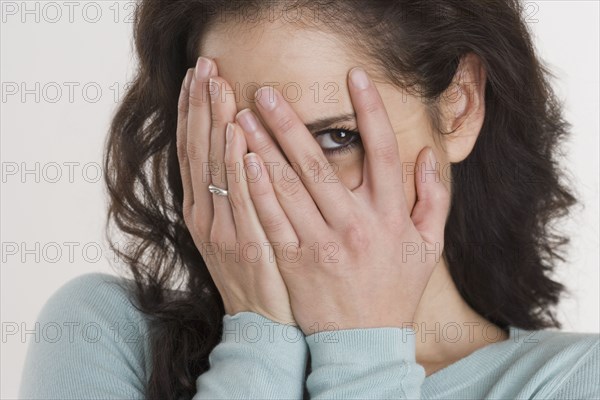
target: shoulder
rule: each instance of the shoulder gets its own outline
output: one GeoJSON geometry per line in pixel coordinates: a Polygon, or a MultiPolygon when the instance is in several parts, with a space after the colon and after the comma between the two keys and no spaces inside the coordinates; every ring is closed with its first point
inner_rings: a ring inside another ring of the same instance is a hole
{"type": "Polygon", "coordinates": [[[600,372],[600,333],[568,332],[553,330],[545,330],[529,331],[519,330],[520,335],[515,335],[511,340],[522,341],[515,355],[516,362],[531,372],[532,387],[543,384],[543,389],[538,389],[542,394],[556,398],[600,398],[600,385],[597,380],[600,372]]]}
{"type": "Polygon", "coordinates": [[[44,332],[44,327],[54,325],[63,329],[69,328],[73,336],[70,340],[74,342],[81,341],[88,343],[109,339],[115,344],[142,344],[148,329],[147,321],[144,315],[136,306],[136,300],[134,294],[135,283],[128,279],[103,273],[89,273],[72,278],[57,289],[46,301],[39,314],[36,321],[40,325],[40,331],[44,332]]]}
{"type": "Polygon", "coordinates": [[[133,288],[133,282],[124,278],[103,273],[88,273],[70,279],[57,289],[50,297],[45,304],[44,308],[51,306],[57,306],[63,303],[71,304],[74,302],[80,302],[88,304],[97,304],[101,306],[105,305],[105,300],[109,300],[110,303],[114,305],[119,304],[131,296],[133,288]]]}
{"type": "Polygon", "coordinates": [[[48,299],[42,308],[35,323],[35,337],[30,337],[22,379],[20,396],[26,398],[82,398],[97,396],[108,398],[124,397],[137,398],[142,396],[150,361],[147,333],[148,327],[144,315],[134,305],[134,281],[102,273],[89,273],[71,279],[58,288],[48,299]]]}
{"type": "Polygon", "coordinates": [[[104,323],[104,328],[111,328],[110,322],[128,321],[143,325],[145,320],[144,316],[135,305],[136,301],[134,294],[135,283],[128,279],[103,273],[88,273],[70,279],[57,289],[47,300],[38,315],[38,322],[67,321],[88,323],[93,327],[104,323]]]}
{"type": "Polygon", "coordinates": [[[517,343],[521,342],[518,348],[522,354],[543,360],[560,359],[567,359],[580,360],[591,356],[598,351],[600,344],[600,333],[570,332],[546,329],[533,331],[520,330],[508,339],[517,343]]]}

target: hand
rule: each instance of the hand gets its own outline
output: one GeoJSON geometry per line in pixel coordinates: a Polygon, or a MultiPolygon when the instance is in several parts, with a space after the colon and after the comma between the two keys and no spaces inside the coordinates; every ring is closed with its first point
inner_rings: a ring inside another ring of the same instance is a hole
{"type": "Polygon", "coordinates": [[[224,161],[228,171],[240,170],[247,147],[244,136],[239,126],[232,124],[232,139],[226,144],[226,134],[227,122],[235,120],[236,104],[224,101],[219,94],[231,89],[227,82],[218,76],[218,69],[213,60],[200,58],[195,68],[188,71],[180,94],[177,133],[177,150],[184,192],[183,210],[184,220],[223,299],[226,314],[233,315],[241,311],[253,311],[276,322],[295,325],[290,306],[288,293],[279,271],[267,238],[262,228],[249,195],[246,181],[238,174],[225,174],[224,161]],[[211,181],[215,185],[229,190],[229,195],[225,197],[211,194],[207,188],[211,181]],[[208,95],[209,91],[212,99],[209,104],[208,95]],[[209,78],[213,81],[209,87],[209,78]]]}
{"type": "MultiPolygon", "coordinates": [[[[417,160],[419,175],[416,180],[418,200],[410,216],[403,188],[402,168],[395,136],[379,93],[365,73],[362,85],[352,79],[349,88],[365,150],[365,160],[362,185],[351,191],[338,180],[324,179],[331,174],[327,159],[311,134],[280,93],[268,86],[256,92],[259,112],[285,154],[279,150],[277,144],[250,110],[240,112],[237,117],[245,132],[249,149],[259,156],[246,156],[247,168],[256,170],[255,179],[248,179],[250,193],[260,220],[270,242],[280,244],[280,251],[276,251],[279,269],[288,288],[294,317],[306,335],[324,330],[379,327],[402,327],[411,322],[423,292],[443,250],[444,228],[450,197],[437,172],[431,173],[436,167],[435,155],[427,148],[422,150],[417,160]],[[289,166],[287,159],[297,166],[298,174],[289,166]]],[[[358,78],[361,70],[353,70],[350,77],[358,78]]]]}

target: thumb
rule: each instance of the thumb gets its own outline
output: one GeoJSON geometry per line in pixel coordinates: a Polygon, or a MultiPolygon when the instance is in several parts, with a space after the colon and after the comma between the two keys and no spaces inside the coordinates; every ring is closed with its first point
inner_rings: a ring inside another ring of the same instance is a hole
{"type": "Polygon", "coordinates": [[[433,244],[438,243],[443,247],[444,239],[444,232],[445,224],[450,204],[450,195],[441,178],[441,166],[437,161],[434,151],[429,147],[425,147],[420,153],[417,159],[417,171],[415,178],[417,197],[416,203],[411,214],[411,218],[416,228],[427,243],[433,244]]]}

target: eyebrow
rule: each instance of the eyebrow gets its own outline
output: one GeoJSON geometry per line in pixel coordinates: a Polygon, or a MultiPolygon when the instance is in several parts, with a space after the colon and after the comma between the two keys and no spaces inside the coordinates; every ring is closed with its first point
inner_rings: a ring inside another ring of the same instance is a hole
{"type": "Polygon", "coordinates": [[[356,119],[355,113],[349,113],[345,114],[317,119],[305,125],[308,130],[313,134],[314,134],[322,130],[342,122],[347,122],[352,121],[356,119]]]}

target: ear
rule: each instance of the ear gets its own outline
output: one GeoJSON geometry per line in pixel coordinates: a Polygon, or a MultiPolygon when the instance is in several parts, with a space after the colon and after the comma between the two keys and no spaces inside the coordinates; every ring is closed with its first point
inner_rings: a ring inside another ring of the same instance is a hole
{"type": "Polygon", "coordinates": [[[468,53],[461,60],[452,84],[443,94],[440,101],[441,121],[441,128],[446,133],[440,136],[447,154],[448,161],[455,163],[462,161],[470,154],[480,133],[483,124],[485,113],[485,96],[486,74],[485,68],[479,57],[473,53],[468,53]]]}

